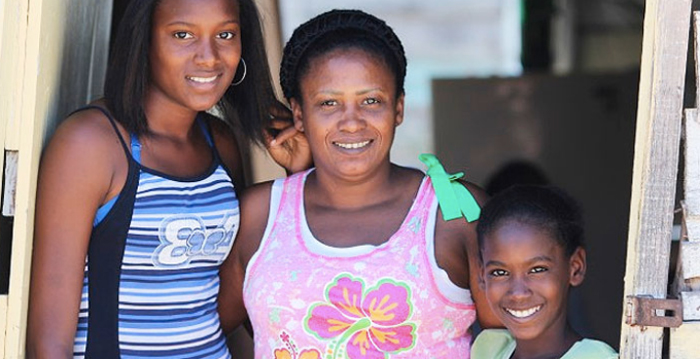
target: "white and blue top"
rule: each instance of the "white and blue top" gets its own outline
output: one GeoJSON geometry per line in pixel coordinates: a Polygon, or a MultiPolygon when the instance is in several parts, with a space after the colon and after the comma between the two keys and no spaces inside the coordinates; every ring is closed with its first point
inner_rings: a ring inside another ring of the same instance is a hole
{"type": "Polygon", "coordinates": [[[107,116],[117,132],[128,158],[129,168],[126,183],[119,195],[98,210],[86,260],[82,298],[74,347],[74,358],[230,358],[217,311],[217,297],[219,290],[219,268],[231,249],[239,224],[239,206],[231,175],[220,158],[202,114],[197,119],[213,151],[213,163],[206,172],[194,178],[178,178],[140,165],[140,144],[136,136],[131,135],[131,145],[127,146],[110,115],[103,108],[98,108],[107,116]]]}

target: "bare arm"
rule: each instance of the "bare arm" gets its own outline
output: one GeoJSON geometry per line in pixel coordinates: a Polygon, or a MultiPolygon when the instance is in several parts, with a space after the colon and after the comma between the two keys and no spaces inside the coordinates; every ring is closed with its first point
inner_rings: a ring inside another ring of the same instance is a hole
{"type": "MultiPolygon", "coordinates": [[[[489,307],[482,289],[479,285],[479,275],[480,271],[479,258],[479,251],[476,234],[477,221],[467,223],[464,217],[449,221],[444,221],[441,212],[438,211],[435,242],[436,259],[440,267],[446,270],[451,281],[462,288],[469,288],[476,307],[477,317],[481,328],[503,327],[500,322],[489,307]]],[[[482,208],[488,197],[482,189],[471,183],[463,182],[464,185],[472,194],[482,208]]]]}
{"type": "Polygon", "coordinates": [[[250,260],[260,245],[267,221],[269,209],[271,183],[267,182],[248,188],[240,199],[241,211],[241,224],[232,251],[220,269],[221,286],[218,299],[219,303],[218,307],[224,334],[228,334],[245,321],[247,314],[243,299],[243,287],[246,268],[250,260]]]}
{"type": "MultiPolygon", "coordinates": [[[[482,288],[479,283],[479,277],[481,273],[480,257],[476,231],[477,221],[469,223],[466,227],[467,233],[467,240],[466,244],[469,266],[469,285],[472,296],[476,306],[478,322],[482,328],[488,328],[503,327],[503,325],[490,308],[482,288]]],[[[482,208],[488,200],[488,195],[479,187],[471,183],[464,182],[465,187],[469,190],[482,208]]]]}
{"type": "Polygon", "coordinates": [[[39,172],[29,308],[27,339],[28,358],[68,358],[73,356],[73,345],[77,324],[86,255],[94,216],[99,205],[118,193],[125,180],[127,163],[121,145],[106,118],[94,109],[74,114],[59,127],[44,152],[39,172]]]}

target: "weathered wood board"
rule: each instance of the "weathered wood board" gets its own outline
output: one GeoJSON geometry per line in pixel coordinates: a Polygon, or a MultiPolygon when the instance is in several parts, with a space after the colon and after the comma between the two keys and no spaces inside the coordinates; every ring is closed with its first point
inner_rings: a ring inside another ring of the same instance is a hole
{"type": "MultiPolygon", "coordinates": [[[[700,358],[700,342],[698,337],[700,334],[700,322],[685,322],[680,327],[670,329],[669,356],[670,359],[695,359],[700,358]]],[[[653,357],[639,357],[642,358],[655,358],[653,357]]]]}
{"type": "Polygon", "coordinates": [[[700,242],[700,122],[697,109],[689,109],[685,111],[684,132],[685,138],[684,147],[684,169],[685,173],[684,184],[684,219],[687,238],[690,241],[700,242]]]}
{"type": "Polygon", "coordinates": [[[685,280],[697,277],[700,277],[700,242],[691,242],[683,239],[680,243],[680,251],[679,253],[681,257],[683,272],[683,279],[685,280]]]}
{"type": "Polygon", "coordinates": [[[0,295],[0,353],[3,353],[5,344],[3,340],[5,335],[6,330],[6,324],[7,302],[7,295],[0,295]]]}
{"type": "MultiPolygon", "coordinates": [[[[700,321],[700,292],[681,292],[680,296],[683,306],[683,317],[684,321],[700,321]]],[[[700,332],[697,332],[698,338],[696,339],[700,340],[700,332]]],[[[698,352],[700,355],[700,344],[698,344],[698,352]]]]}
{"type": "Polygon", "coordinates": [[[112,0],[15,0],[0,2],[0,6],[6,6],[1,23],[5,26],[12,25],[12,32],[2,31],[2,64],[0,71],[0,79],[9,79],[0,88],[0,117],[7,115],[7,124],[2,126],[2,137],[4,148],[17,151],[15,202],[9,290],[6,309],[3,313],[3,349],[0,355],[7,359],[24,357],[24,350],[34,219],[36,181],[41,150],[46,140],[59,120],[71,110],[100,95],[107,59],[107,48],[111,19],[112,0]],[[17,56],[10,58],[5,57],[6,52],[17,56]],[[13,93],[13,97],[5,97],[6,92],[13,93]],[[10,65],[4,67],[6,60],[10,65]]]}
{"type": "MultiPolygon", "coordinates": [[[[628,307],[627,296],[650,295],[657,298],[665,298],[667,293],[667,276],[670,260],[670,249],[680,142],[685,74],[691,13],[691,0],[648,0],[645,4],[645,13],[637,119],[635,150],[630,211],[627,257],[623,306],[628,307]]],[[[620,358],[660,358],[662,351],[663,328],[631,326],[626,323],[627,312],[622,319],[620,358]]]]}

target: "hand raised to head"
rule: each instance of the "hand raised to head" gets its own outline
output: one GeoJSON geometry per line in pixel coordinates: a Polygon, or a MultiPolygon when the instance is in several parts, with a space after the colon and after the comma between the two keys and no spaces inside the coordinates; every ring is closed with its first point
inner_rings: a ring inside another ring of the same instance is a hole
{"type": "Polygon", "coordinates": [[[276,163],[285,168],[288,174],[295,173],[310,168],[313,162],[309,145],[305,135],[294,127],[292,119],[292,113],[285,107],[280,104],[271,110],[271,115],[272,119],[268,128],[264,132],[264,143],[271,157],[276,163]]]}

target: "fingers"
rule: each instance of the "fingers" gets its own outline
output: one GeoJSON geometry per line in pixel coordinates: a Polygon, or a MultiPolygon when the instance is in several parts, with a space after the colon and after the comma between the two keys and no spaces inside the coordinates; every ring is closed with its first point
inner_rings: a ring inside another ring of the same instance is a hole
{"type": "Polygon", "coordinates": [[[291,122],[293,116],[291,110],[286,106],[279,102],[276,102],[270,109],[270,114],[273,119],[278,119],[285,120],[289,122],[291,122]]]}
{"type": "Polygon", "coordinates": [[[271,119],[271,120],[268,128],[276,130],[283,130],[289,127],[293,127],[293,121],[289,118],[285,118],[275,117],[271,119]]]}
{"type": "Polygon", "coordinates": [[[276,145],[275,141],[275,137],[270,133],[272,129],[267,129],[262,131],[264,145],[269,148],[270,147],[276,145]]]}
{"type": "Polygon", "coordinates": [[[278,132],[277,136],[272,139],[269,146],[274,146],[283,144],[297,136],[301,134],[294,126],[290,126],[278,132]]]}

